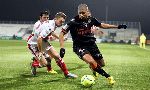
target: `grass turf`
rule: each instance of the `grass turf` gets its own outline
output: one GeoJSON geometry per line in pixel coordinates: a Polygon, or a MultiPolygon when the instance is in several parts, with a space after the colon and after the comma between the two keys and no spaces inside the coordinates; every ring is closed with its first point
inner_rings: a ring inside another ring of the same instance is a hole
{"type": "MultiPolygon", "coordinates": [[[[57,71],[59,73],[54,75],[53,75],[46,72],[46,68],[42,68],[38,69],[38,76],[33,78],[30,74],[30,67],[29,63],[31,62],[31,58],[32,56],[28,50],[25,41],[5,40],[0,40],[0,90],[54,90],[148,90],[150,87],[150,46],[147,46],[146,49],[139,48],[137,45],[115,44],[98,44],[99,47],[104,57],[106,64],[107,65],[103,68],[114,77],[116,81],[116,84],[112,87],[111,87],[107,84],[107,80],[103,77],[99,76],[96,81],[96,84],[89,88],[87,88],[83,87],[80,83],[80,79],[83,75],[92,74],[91,70],[88,68],[88,64],[87,64],[78,58],[72,51],[72,43],[66,43],[65,46],[66,50],[66,54],[64,58],[64,60],[70,72],[73,73],[77,74],[79,77],[76,79],[66,79],[53,59],[52,64],[53,69],[57,71]]],[[[57,42],[52,42],[52,45],[57,49],[55,50],[59,51],[59,43],[57,42]]]]}

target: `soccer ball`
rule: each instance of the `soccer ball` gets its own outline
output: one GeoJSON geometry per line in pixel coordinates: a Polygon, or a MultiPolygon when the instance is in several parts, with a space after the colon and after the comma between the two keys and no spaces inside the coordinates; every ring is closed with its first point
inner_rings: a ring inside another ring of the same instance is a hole
{"type": "Polygon", "coordinates": [[[94,83],[95,85],[95,78],[91,75],[84,75],[81,79],[81,84],[86,87],[91,87],[94,83]]]}

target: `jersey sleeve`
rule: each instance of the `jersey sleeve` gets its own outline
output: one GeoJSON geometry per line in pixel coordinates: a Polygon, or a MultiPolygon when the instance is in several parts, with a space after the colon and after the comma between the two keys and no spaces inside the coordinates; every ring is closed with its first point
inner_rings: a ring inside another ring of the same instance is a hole
{"type": "Polygon", "coordinates": [[[64,26],[62,29],[62,32],[66,34],[67,33],[68,33],[71,28],[71,26],[73,23],[74,19],[71,20],[65,25],[64,26]]]}
{"type": "Polygon", "coordinates": [[[46,38],[54,31],[54,27],[52,25],[45,24],[41,25],[41,29],[40,27],[41,30],[40,35],[42,38],[46,38]]]}
{"type": "Polygon", "coordinates": [[[40,25],[41,25],[39,21],[38,21],[34,24],[32,34],[35,34],[38,30],[36,29],[39,29],[40,25]]]}
{"type": "Polygon", "coordinates": [[[101,24],[102,23],[95,18],[92,19],[94,25],[96,26],[100,26],[101,24]]]}

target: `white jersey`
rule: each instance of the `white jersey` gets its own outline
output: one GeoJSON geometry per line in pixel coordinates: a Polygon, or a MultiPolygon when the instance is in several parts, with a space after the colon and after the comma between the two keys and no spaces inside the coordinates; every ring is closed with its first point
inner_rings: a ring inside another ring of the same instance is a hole
{"type": "Polygon", "coordinates": [[[46,21],[42,23],[39,21],[36,22],[34,26],[32,34],[29,36],[27,43],[30,44],[37,44],[37,39],[39,35],[43,37],[41,38],[45,38],[48,37],[51,33],[52,32],[55,30],[55,21],[53,20],[50,20],[46,21]]]}
{"type": "Polygon", "coordinates": [[[40,35],[42,38],[46,38],[51,35],[51,33],[55,31],[56,27],[55,22],[54,20],[50,20],[45,22],[40,26],[41,33],[40,31],[40,35]]]}
{"type": "Polygon", "coordinates": [[[37,44],[37,39],[40,32],[41,32],[39,28],[40,28],[40,26],[44,23],[39,20],[34,24],[32,33],[28,38],[27,43],[30,44],[37,44]]]}

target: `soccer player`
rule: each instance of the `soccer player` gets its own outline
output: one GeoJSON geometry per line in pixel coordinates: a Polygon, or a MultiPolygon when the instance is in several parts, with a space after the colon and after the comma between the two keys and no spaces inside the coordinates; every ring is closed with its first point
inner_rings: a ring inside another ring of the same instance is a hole
{"type": "Polygon", "coordinates": [[[76,78],[77,76],[77,75],[69,73],[69,72],[63,60],[54,48],[48,41],[48,36],[53,35],[51,36],[56,36],[56,34],[54,32],[57,27],[62,26],[62,25],[64,22],[66,18],[66,15],[62,12],[60,12],[56,14],[54,19],[52,20],[47,21],[43,23],[40,27],[41,31],[38,37],[38,47],[40,54],[39,53],[39,58],[43,58],[43,54],[46,50],[48,54],[51,55],[52,55],[52,56],[55,60],[57,64],[61,69],[63,72],[65,76],[65,77],[70,78],[76,78]]]}
{"type": "Polygon", "coordinates": [[[31,52],[33,56],[33,60],[32,58],[33,62],[31,64],[31,73],[34,77],[36,74],[36,68],[38,67],[42,67],[43,63],[46,63],[46,61],[43,61],[46,59],[48,63],[46,64],[47,70],[49,73],[58,73],[52,69],[51,64],[51,59],[52,57],[46,54],[45,55],[45,59],[44,60],[39,62],[38,57],[38,53],[39,51],[37,45],[37,40],[38,36],[41,31],[40,32],[39,28],[43,23],[45,21],[49,20],[49,13],[46,11],[44,11],[40,13],[40,17],[38,18],[40,18],[34,25],[32,34],[29,36],[27,41],[28,47],[31,52]]]}
{"type": "Polygon", "coordinates": [[[146,36],[145,36],[143,32],[140,37],[140,47],[145,49],[146,36]]]}
{"type": "Polygon", "coordinates": [[[96,38],[94,36],[93,31],[97,30],[96,29],[96,27],[104,28],[105,29],[114,28],[118,28],[118,29],[122,28],[126,28],[128,26],[124,25],[118,25],[120,26],[113,25],[102,23],[98,21],[93,17],[91,16],[91,12],[89,10],[87,5],[85,4],[80,4],[78,7],[78,15],[76,16],[62,28],[62,30],[59,36],[60,46],[61,47],[60,51],[60,55],[63,59],[65,52],[64,45],[64,41],[63,39],[64,35],[68,33],[70,30],[71,37],[72,35],[73,45],[73,50],[79,57],[81,59],[90,65],[90,67],[94,72],[94,76],[96,73],[96,72],[104,76],[108,79],[109,84],[113,85],[115,82],[115,81],[112,76],[111,76],[102,69],[103,66],[105,66],[104,60],[102,55],[95,42],[96,40],[96,38]]]}

